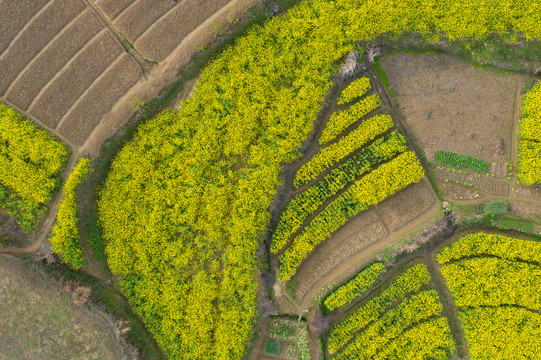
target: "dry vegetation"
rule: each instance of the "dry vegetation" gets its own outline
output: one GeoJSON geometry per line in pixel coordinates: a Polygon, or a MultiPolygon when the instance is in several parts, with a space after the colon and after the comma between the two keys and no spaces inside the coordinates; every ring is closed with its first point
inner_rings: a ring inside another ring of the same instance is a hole
{"type": "Polygon", "coordinates": [[[119,327],[105,314],[91,306],[85,305],[90,299],[90,289],[74,283],[64,283],[63,287],[57,282],[50,279],[34,265],[24,263],[20,260],[2,255],[0,255],[0,322],[0,360],[25,359],[107,359],[116,360],[133,358],[133,356],[121,342],[118,335],[124,331],[124,327],[119,327]]]}

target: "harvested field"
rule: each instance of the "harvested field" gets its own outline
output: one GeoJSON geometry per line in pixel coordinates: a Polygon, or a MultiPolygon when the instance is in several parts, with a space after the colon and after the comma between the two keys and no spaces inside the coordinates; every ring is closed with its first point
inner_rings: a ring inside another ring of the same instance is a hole
{"type": "Polygon", "coordinates": [[[0,2],[0,33],[3,35],[0,38],[0,54],[4,52],[11,42],[25,25],[35,14],[39,12],[44,5],[47,4],[47,0],[29,0],[23,1],[6,1],[0,2]],[[19,19],[19,21],[10,21],[13,19],[19,19]]]}
{"type": "Polygon", "coordinates": [[[395,93],[396,100],[405,119],[406,128],[415,136],[419,146],[428,153],[443,150],[474,156],[489,162],[505,163],[510,160],[511,153],[510,148],[517,88],[521,88],[527,82],[526,77],[519,75],[502,75],[494,71],[475,68],[447,55],[433,54],[411,54],[402,52],[383,57],[380,62],[389,77],[390,87],[395,93]],[[494,142],[503,142],[503,151],[499,152],[494,147],[494,142]]]}
{"type": "Polygon", "coordinates": [[[0,95],[4,94],[8,86],[41,49],[78,14],[84,10],[85,6],[80,0],[56,0],[48,3],[38,14],[27,23],[19,34],[12,42],[0,58],[0,68],[3,70],[0,73],[0,95]]]}
{"type": "MultiPolygon", "coordinates": [[[[157,2],[154,0],[138,0],[134,2],[127,8],[115,19],[113,23],[130,42],[134,43],[144,32],[170,9],[179,3],[172,1],[161,1],[157,2]]],[[[163,38],[158,41],[161,42],[163,38]]]]}
{"type": "Polygon", "coordinates": [[[113,19],[120,14],[127,8],[137,0],[95,0],[96,3],[109,19],[113,19]]]}
{"type": "Polygon", "coordinates": [[[28,111],[47,125],[52,128],[56,128],[61,119],[73,105],[95,81],[111,64],[122,52],[122,48],[118,44],[115,39],[105,28],[100,34],[87,44],[65,68],[38,95],[34,100],[28,111]],[[70,89],[63,97],[57,94],[64,92],[64,89],[70,89]],[[85,72],[80,72],[83,67],[85,72]]]}
{"type": "Polygon", "coordinates": [[[27,110],[32,101],[38,94],[43,87],[45,87],[55,74],[59,72],[66,63],[72,58],[102,29],[103,25],[95,14],[89,8],[79,15],[78,20],[68,26],[61,32],[57,36],[53,41],[36,56],[18,76],[16,80],[12,83],[5,96],[9,101],[23,110],[27,110]]]}
{"type": "Polygon", "coordinates": [[[122,53],[111,65],[94,83],[87,91],[84,97],[80,98],[62,119],[57,128],[58,132],[63,136],[70,139],[77,145],[82,145],[87,137],[91,134],[92,130],[97,126],[102,118],[117,101],[122,96],[138,81],[141,76],[141,70],[134,59],[126,53],[122,53]]]}
{"type": "Polygon", "coordinates": [[[420,183],[414,184],[403,190],[394,196],[387,199],[376,206],[381,216],[391,232],[395,231],[408,224],[427,210],[433,206],[437,199],[430,187],[429,182],[424,178],[420,183]]]}
{"type": "MultiPolygon", "coordinates": [[[[183,39],[213,14],[228,4],[230,0],[216,0],[207,2],[203,2],[196,0],[183,0],[177,5],[158,19],[138,37],[134,44],[137,49],[145,58],[156,61],[162,61],[175,50],[183,39]]],[[[143,0],[138,0],[138,2],[143,2],[143,0]]]]}
{"type": "Polygon", "coordinates": [[[20,260],[1,255],[0,260],[0,316],[0,350],[0,359],[71,359],[75,358],[94,359],[125,359],[130,358],[116,338],[114,326],[106,315],[87,305],[76,305],[70,293],[61,291],[61,285],[40,272],[35,266],[26,264],[20,260]]]}

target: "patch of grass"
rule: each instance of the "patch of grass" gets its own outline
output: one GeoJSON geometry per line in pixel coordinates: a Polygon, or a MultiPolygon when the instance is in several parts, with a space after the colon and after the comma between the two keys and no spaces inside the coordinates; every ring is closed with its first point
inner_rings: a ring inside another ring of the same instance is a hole
{"type": "Polygon", "coordinates": [[[53,280],[41,271],[41,267],[10,257],[1,257],[0,262],[0,273],[2,273],[3,287],[0,293],[0,346],[2,359],[123,359],[121,346],[115,336],[115,331],[102,311],[93,306],[75,304],[72,294],[59,291],[60,283],[53,280]]]}
{"type": "Polygon", "coordinates": [[[73,280],[77,281],[83,286],[91,288],[92,292],[92,302],[98,305],[104,306],[107,312],[115,317],[126,321],[131,330],[126,335],[127,340],[137,349],[142,359],[162,360],[166,359],[159,348],[152,336],[146,329],[141,320],[132,310],[129,304],[114,285],[106,284],[99,280],[87,274],[70,269],[67,265],[60,264],[52,266],[47,266],[42,268],[45,273],[58,280],[73,280]]]}
{"type": "Polygon", "coordinates": [[[386,90],[393,101],[394,101],[394,97],[395,93],[393,89],[390,89],[390,81],[388,77],[388,76],[378,60],[379,59],[375,59],[373,65],[377,72],[386,90]]]}
{"type": "Polygon", "coordinates": [[[506,213],[508,209],[508,202],[503,200],[496,200],[498,201],[493,201],[485,203],[483,206],[483,213],[486,215],[500,215],[506,213]]]}
{"type": "Polygon", "coordinates": [[[279,342],[273,339],[267,339],[266,344],[265,342],[264,352],[265,354],[275,356],[279,356],[281,347],[279,342]]]}
{"type": "Polygon", "coordinates": [[[505,229],[512,229],[524,232],[531,233],[533,232],[533,224],[530,222],[522,220],[505,218],[502,218],[496,221],[496,225],[505,229]]]}

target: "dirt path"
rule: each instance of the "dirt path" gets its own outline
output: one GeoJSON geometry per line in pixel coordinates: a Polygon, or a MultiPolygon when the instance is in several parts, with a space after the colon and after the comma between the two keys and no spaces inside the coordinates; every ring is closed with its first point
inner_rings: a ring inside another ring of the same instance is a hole
{"type": "MultiPolygon", "coordinates": [[[[20,248],[16,247],[0,248],[0,254],[4,254],[19,257],[31,254],[36,254],[41,248],[43,244],[49,237],[53,226],[55,222],[58,211],[62,198],[62,188],[57,193],[51,203],[50,202],[47,216],[43,219],[36,234],[34,235],[35,241],[27,247],[20,248]]],[[[61,176],[63,187],[76,164],[80,154],[76,152],[72,153],[64,170],[61,176]]]]}
{"type": "Polygon", "coordinates": [[[425,255],[425,260],[428,266],[428,268],[443,306],[443,314],[447,319],[451,328],[451,332],[455,340],[457,347],[456,351],[460,359],[469,359],[469,355],[466,341],[463,330],[460,323],[458,315],[458,310],[454,302],[451,294],[448,288],[445,284],[445,282],[440,270],[439,264],[434,260],[434,249],[427,247],[425,255]]]}

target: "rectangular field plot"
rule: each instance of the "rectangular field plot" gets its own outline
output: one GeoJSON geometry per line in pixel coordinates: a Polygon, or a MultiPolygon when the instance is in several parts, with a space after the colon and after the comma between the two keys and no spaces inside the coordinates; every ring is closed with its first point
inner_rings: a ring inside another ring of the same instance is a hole
{"type": "Polygon", "coordinates": [[[515,107],[517,92],[526,82],[527,78],[516,74],[507,74],[503,76],[497,72],[479,69],[444,54],[423,54],[397,53],[382,58],[380,62],[388,77],[401,111],[405,118],[406,129],[417,139],[418,144],[425,152],[443,150],[477,157],[490,163],[494,162],[501,163],[509,162],[511,154],[510,148],[512,131],[515,118],[515,107]]]}

